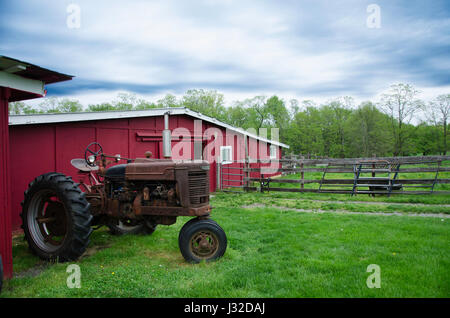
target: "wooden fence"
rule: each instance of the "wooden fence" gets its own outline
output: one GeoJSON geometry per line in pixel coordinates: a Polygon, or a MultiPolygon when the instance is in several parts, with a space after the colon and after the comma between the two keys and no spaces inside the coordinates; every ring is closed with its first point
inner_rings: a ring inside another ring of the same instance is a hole
{"type": "MultiPolygon", "coordinates": [[[[379,194],[389,195],[396,194],[450,194],[450,191],[435,191],[437,184],[450,184],[450,178],[442,177],[443,173],[450,172],[450,166],[445,162],[450,160],[450,156],[424,156],[422,157],[397,157],[363,158],[325,159],[300,159],[284,158],[280,160],[271,160],[279,168],[273,169],[267,168],[268,161],[258,161],[258,165],[253,167],[246,162],[242,162],[237,166],[241,168],[238,173],[240,182],[234,181],[234,184],[229,187],[221,181],[220,188],[226,192],[230,187],[237,188],[241,188],[246,191],[314,192],[319,193],[364,194],[374,195],[379,194]],[[299,174],[299,178],[286,179],[285,175],[299,174]],[[305,174],[310,175],[316,172],[315,178],[305,178],[305,174]],[[313,184],[317,185],[315,187],[307,186],[313,184]]],[[[222,166],[219,171],[226,171],[226,166],[222,166]]],[[[238,170],[235,165],[233,173],[238,170]]]]}

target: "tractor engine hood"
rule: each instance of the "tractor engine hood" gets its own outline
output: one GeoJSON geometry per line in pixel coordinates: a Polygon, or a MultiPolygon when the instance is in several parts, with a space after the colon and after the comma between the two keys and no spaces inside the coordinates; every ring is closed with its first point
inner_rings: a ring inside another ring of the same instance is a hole
{"type": "Polygon", "coordinates": [[[207,161],[189,162],[180,162],[169,160],[147,159],[138,159],[133,163],[127,164],[125,171],[125,180],[176,180],[176,171],[187,170],[209,170],[209,164],[207,161]]]}
{"type": "Polygon", "coordinates": [[[125,176],[126,168],[127,164],[119,164],[121,165],[116,165],[109,168],[106,171],[105,177],[111,179],[120,180],[124,180],[125,176]]]}

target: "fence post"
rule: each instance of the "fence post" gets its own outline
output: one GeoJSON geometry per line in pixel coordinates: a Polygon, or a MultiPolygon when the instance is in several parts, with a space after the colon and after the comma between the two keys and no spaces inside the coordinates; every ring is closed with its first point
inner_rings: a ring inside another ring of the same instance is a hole
{"type": "Polygon", "coordinates": [[[302,162],[300,166],[301,170],[301,178],[302,182],[301,183],[301,189],[304,189],[304,170],[303,172],[304,164],[303,162],[304,156],[301,156],[302,162]]]}
{"type": "Polygon", "coordinates": [[[244,184],[244,188],[245,192],[247,192],[249,191],[250,181],[249,182],[250,175],[249,168],[250,170],[249,158],[247,155],[245,158],[244,164],[244,168],[245,172],[243,172],[243,174],[245,177],[246,178],[244,184]]]}
{"type": "Polygon", "coordinates": [[[216,171],[217,177],[217,189],[222,190],[221,173],[221,166],[220,162],[217,161],[216,165],[217,167],[216,171]]]}

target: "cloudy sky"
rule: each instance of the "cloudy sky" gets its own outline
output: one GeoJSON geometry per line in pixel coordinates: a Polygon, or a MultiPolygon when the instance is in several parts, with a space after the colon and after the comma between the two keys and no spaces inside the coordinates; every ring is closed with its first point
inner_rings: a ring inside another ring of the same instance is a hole
{"type": "Polygon", "coordinates": [[[450,91],[450,1],[427,1],[365,1],[235,0],[94,1],[80,0],[68,1],[64,0],[14,1],[0,0],[0,54],[23,60],[54,70],[76,76],[72,81],[48,86],[48,95],[77,98],[84,104],[113,100],[119,91],[130,91],[153,102],[168,93],[182,95],[186,90],[195,88],[214,89],[224,94],[228,102],[253,96],[277,94],[286,99],[313,99],[317,101],[348,95],[358,100],[374,99],[392,84],[399,82],[412,84],[422,91],[422,97],[426,99],[450,91]]]}

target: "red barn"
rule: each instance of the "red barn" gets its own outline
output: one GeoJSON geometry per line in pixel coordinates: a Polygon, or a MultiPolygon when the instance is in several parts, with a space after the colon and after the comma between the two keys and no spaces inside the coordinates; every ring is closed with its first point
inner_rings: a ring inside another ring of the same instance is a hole
{"type": "MultiPolygon", "coordinates": [[[[77,181],[77,170],[69,164],[72,158],[83,158],[86,146],[93,141],[99,142],[106,154],[119,155],[123,158],[144,157],[145,151],[151,151],[154,158],[164,158],[163,132],[165,128],[171,130],[171,157],[175,160],[203,159],[210,162],[210,191],[216,191],[218,182],[217,162],[228,163],[238,163],[243,161],[248,153],[249,159],[279,159],[283,148],[289,148],[285,144],[264,138],[185,108],[166,108],[135,111],[127,111],[26,115],[10,116],[9,122],[11,186],[12,198],[12,221],[13,229],[18,229],[22,223],[19,216],[21,209],[20,203],[23,199],[23,194],[29,183],[36,177],[47,172],[55,171],[67,174],[77,181]]],[[[239,179],[235,177],[231,183],[240,184],[239,179]]],[[[276,162],[270,167],[278,168],[280,163],[276,162]]]]}
{"type": "MultiPolygon", "coordinates": [[[[4,277],[9,278],[12,274],[12,269],[11,214],[11,194],[14,193],[10,186],[11,177],[15,177],[9,173],[11,168],[10,163],[8,117],[8,103],[11,102],[41,97],[45,96],[45,85],[72,79],[72,76],[63,74],[39,67],[30,63],[4,56],[0,56],[0,258],[1,256],[0,269],[4,268],[4,277]]],[[[3,278],[0,271],[0,285],[3,278]]]]}

